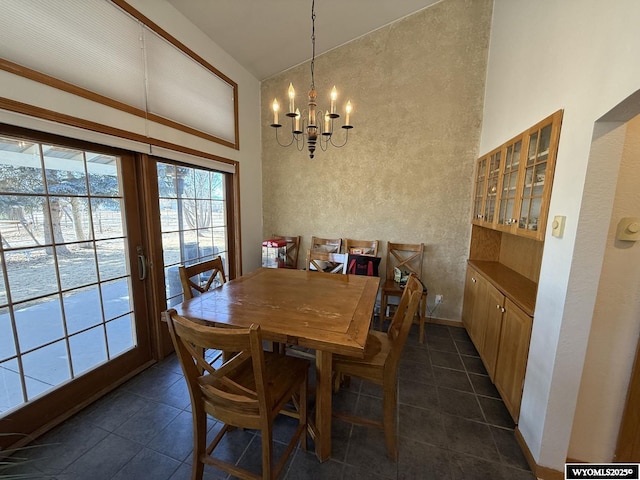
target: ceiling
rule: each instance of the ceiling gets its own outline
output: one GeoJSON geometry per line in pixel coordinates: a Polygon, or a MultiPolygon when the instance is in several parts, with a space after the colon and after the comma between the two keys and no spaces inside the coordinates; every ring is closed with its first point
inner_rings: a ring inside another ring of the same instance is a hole
{"type": "MultiPolygon", "coordinates": [[[[168,0],[172,5],[259,80],[263,80],[311,59],[311,0],[168,0]]],[[[318,0],[315,5],[316,21],[316,56],[440,1],[436,0],[318,0]]]]}

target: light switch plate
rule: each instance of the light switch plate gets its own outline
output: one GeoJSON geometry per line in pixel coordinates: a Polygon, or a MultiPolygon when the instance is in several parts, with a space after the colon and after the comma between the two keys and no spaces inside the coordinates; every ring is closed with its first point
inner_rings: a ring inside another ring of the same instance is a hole
{"type": "Polygon", "coordinates": [[[619,222],[617,227],[616,238],[623,241],[636,241],[640,240],[640,218],[636,217],[623,217],[619,222]]]}
{"type": "Polygon", "coordinates": [[[564,231],[566,216],[554,216],[554,218],[552,222],[552,236],[559,238],[562,238],[564,231]]]}

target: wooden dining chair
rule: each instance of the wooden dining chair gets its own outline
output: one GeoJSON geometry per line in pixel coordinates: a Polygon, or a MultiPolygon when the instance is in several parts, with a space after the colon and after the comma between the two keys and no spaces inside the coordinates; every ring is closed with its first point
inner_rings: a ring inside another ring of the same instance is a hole
{"type": "Polygon", "coordinates": [[[338,390],[341,380],[354,376],[381,386],[383,390],[383,421],[376,421],[337,412],[333,416],[348,422],[383,428],[388,455],[392,460],[397,461],[398,451],[396,433],[397,419],[396,415],[397,399],[397,376],[400,357],[422,295],[422,285],[415,275],[411,274],[403,291],[399,305],[386,333],[373,330],[369,331],[365,347],[364,358],[337,355],[333,355],[334,390],[338,390]]]}
{"type": "Polygon", "coordinates": [[[300,243],[300,236],[275,235],[271,238],[284,240],[287,242],[286,249],[286,267],[291,268],[298,269],[298,254],[300,243]]]}
{"type": "Polygon", "coordinates": [[[344,240],[344,252],[348,254],[357,254],[377,256],[379,240],[357,240],[348,238],[344,240]]]}
{"type": "Polygon", "coordinates": [[[330,273],[346,273],[347,261],[347,255],[345,254],[320,251],[308,250],[306,258],[306,271],[316,271],[330,273]]]}
{"type": "Polygon", "coordinates": [[[322,251],[330,253],[340,253],[342,246],[342,239],[340,238],[335,239],[312,236],[310,248],[313,251],[322,251]]]}
{"type": "Polygon", "coordinates": [[[178,315],[174,309],[165,313],[172,340],[178,356],[190,394],[193,423],[193,437],[192,480],[202,480],[205,464],[213,466],[241,479],[276,479],[299,440],[306,451],[308,369],[310,364],[307,360],[263,351],[260,326],[252,325],[248,328],[222,328],[198,324],[178,315]],[[226,433],[234,428],[259,429],[262,446],[262,474],[258,475],[212,455],[226,433]],[[299,420],[296,430],[277,464],[273,464],[273,421],[282,410],[299,420]],[[214,349],[238,352],[218,368],[212,367],[200,353],[202,349],[214,349]],[[207,414],[225,424],[209,445],[207,445],[207,414]],[[294,410],[283,410],[290,402],[294,405],[294,410]]]}
{"type": "MultiPolygon", "coordinates": [[[[396,282],[394,278],[395,267],[407,274],[413,273],[419,279],[421,278],[424,252],[424,244],[406,244],[387,242],[386,277],[381,289],[380,330],[385,320],[389,319],[387,313],[388,301],[390,297],[400,297],[403,292],[400,283],[396,282]]],[[[424,324],[426,317],[427,289],[423,286],[423,293],[421,297],[421,303],[418,311],[419,321],[419,341],[423,344],[424,338],[424,324]]]]}
{"type": "Polygon", "coordinates": [[[186,266],[182,265],[178,268],[183,291],[184,299],[187,300],[193,298],[195,290],[199,294],[206,292],[213,286],[214,288],[226,283],[226,276],[224,270],[224,265],[220,255],[210,260],[205,261],[186,266]]]}

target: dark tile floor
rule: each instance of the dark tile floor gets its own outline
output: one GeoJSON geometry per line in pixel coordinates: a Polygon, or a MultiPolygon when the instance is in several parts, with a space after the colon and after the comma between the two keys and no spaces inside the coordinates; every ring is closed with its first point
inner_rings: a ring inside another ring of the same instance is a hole
{"type": "MultiPolygon", "coordinates": [[[[394,463],[387,459],[382,431],[334,420],[333,426],[333,450],[331,460],[320,464],[312,453],[297,449],[285,467],[282,478],[293,480],[306,479],[434,479],[441,480],[478,479],[507,480],[534,479],[514,437],[514,425],[464,329],[430,324],[426,328],[427,339],[425,345],[418,344],[416,330],[412,332],[403,353],[399,377],[399,461],[394,463]]],[[[190,478],[192,441],[189,397],[175,355],[147,370],[38,440],[25,455],[32,460],[15,473],[32,474],[29,478],[112,480],[129,479],[177,480],[190,478]]],[[[381,391],[379,387],[352,379],[350,389],[343,389],[334,396],[334,409],[372,418],[381,415],[381,391]]],[[[260,436],[251,431],[238,430],[226,437],[218,452],[229,460],[256,471],[260,470],[260,436]]],[[[283,418],[274,430],[276,456],[282,452],[295,420],[283,418]]],[[[227,477],[211,467],[205,467],[205,479],[222,479],[227,477]]],[[[215,434],[220,425],[210,420],[211,433],[215,434]]]]}

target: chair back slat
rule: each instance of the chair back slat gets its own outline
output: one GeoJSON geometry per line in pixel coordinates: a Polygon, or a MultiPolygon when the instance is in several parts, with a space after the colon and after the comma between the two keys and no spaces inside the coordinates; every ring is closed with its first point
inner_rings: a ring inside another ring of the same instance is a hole
{"type": "Polygon", "coordinates": [[[399,268],[400,270],[415,274],[419,278],[421,278],[424,252],[424,244],[401,244],[388,242],[387,247],[387,259],[386,263],[387,279],[394,279],[394,268],[399,268]]]}
{"type": "Polygon", "coordinates": [[[310,250],[315,251],[321,251],[331,253],[340,253],[342,246],[342,238],[324,238],[312,236],[310,250]]]}
{"type": "Polygon", "coordinates": [[[221,257],[218,256],[213,259],[186,266],[179,266],[179,273],[183,291],[184,299],[187,300],[194,297],[194,292],[203,293],[211,289],[212,285],[215,287],[226,283],[226,276],[224,270],[224,265],[221,257]]]}
{"type": "Polygon", "coordinates": [[[350,239],[348,238],[344,240],[344,253],[351,254],[357,254],[366,255],[377,256],[378,250],[378,240],[362,240],[350,239]]]}
{"type": "Polygon", "coordinates": [[[346,273],[347,261],[347,255],[345,254],[308,250],[306,260],[306,268],[309,272],[315,270],[320,272],[333,273],[346,273]]]}

